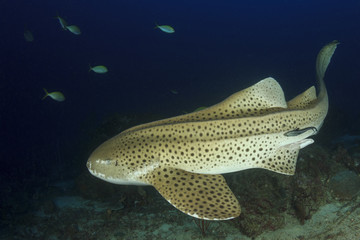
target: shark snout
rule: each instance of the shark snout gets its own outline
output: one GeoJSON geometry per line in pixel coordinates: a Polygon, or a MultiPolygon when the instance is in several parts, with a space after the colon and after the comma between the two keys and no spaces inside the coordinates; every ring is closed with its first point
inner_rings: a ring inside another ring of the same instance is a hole
{"type": "Polygon", "coordinates": [[[86,164],[88,169],[91,174],[102,179],[103,179],[108,175],[109,169],[111,169],[114,164],[114,157],[110,154],[109,153],[113,152],[113,148],[112,145],[111,140],[108,140],[101,145],[92,152],[86,164]]]}

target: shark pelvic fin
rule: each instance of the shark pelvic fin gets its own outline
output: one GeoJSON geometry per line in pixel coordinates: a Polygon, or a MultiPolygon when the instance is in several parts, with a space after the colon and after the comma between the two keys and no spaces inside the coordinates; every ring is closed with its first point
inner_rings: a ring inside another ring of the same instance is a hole
{"type": "Polygon", "coordinates": [[[225,220],[234,218],[239,216],[241,211],[239,202],[228,186],[223,176],[221,175],[198,174],[189,172],[179,169],[167,167],[159,167],[148,173],[145,178],[148,183],[154,186],[159,193],[172,205],[184,213],[196,218],[210,220],[225,220]]]}
{"type": "Polygon", "coordinates": [[[298,156],[299,150],[314,142],[312,139],[304,139],[297,142],[285,145],[277,149],[274,155],[270,157],[264,161],[264,165],[260,168],[262,168],[279,173],[287,175],[293,175],[295,174],[296,164],[298,156]]]}

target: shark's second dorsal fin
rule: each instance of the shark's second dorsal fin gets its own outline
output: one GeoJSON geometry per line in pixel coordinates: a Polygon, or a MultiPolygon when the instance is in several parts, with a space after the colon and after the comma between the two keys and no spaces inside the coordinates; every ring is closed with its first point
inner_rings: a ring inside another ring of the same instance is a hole
{"type": "Polygon", "coordinates": [[[290,100],[287,104],[289,109],[305,109],[317,99],[315,87],[313,86],[311,87],[302,93],[290,100]]]}
{"type": "Polygon", "coordinates": [[[125,131],[126,132],[166,124],[174,124],[174,123],[203,121],[210,120],[231,119],[236,118],[261,115],[281,109],[287,108],[287,105],[282,88],[276,80],[270,77],[268,77],[249,87],[243,90],[233,94],[221,102],[212,106],[199,111],[153,122],[136,126],[125,131]]]}
{"type": "Polygon", "coordinates": [[[181,211],[189,215],[200,219],[213,220],[228,220],[239,216],[241,211],[239,202],[228,186],[223,176],[221,175],[198,174],[189,172],[179,169],[168,167],[159,167],[148,173],[144,177],[147,183],[153,185],[156,189],[168,202],[181,211]]]}

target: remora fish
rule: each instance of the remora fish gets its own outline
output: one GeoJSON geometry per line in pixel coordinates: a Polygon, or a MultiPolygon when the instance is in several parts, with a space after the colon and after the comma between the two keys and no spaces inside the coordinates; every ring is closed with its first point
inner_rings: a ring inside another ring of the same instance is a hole
{"type": "Polygon", "coordinates": [[[322,48],[317,58],[316,65],[317,79],[319,83],[319,92],[317,97],[314,85],[290,101],[286,102],[281,88],[277,81],[272,78],[267,78],[248,88],[234,94],[218,104],[200,111],[133,127],[106,141],[93,152],[87,162],[87,166],[91,174],[106,181],[117,184],[152,185],[170,203],[184,213],[197,218],[212,220],[225,220],[234,218],[240,215],[240,205],[221,174],[239,171],[252,168],[261,168],[288,175],[293,175],[299,150],[314,142],[308,138],[319,130],[327,114],[328,108],[328,97],[323,79],[325,72],[338,43],[334,41],[322,48]]]}

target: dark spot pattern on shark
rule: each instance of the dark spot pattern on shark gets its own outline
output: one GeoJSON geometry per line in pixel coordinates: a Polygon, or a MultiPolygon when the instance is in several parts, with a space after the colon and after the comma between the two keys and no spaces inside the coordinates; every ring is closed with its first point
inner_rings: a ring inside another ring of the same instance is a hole
{"type": "Polygon", "coordinates": [[[88,170],[95,176],[106,181],[117,184],[153,185],[166,200],[179,210],[191,216],[202,219],[215,220],[225,220],[237,217],[241,212],[239,203],[221,175],[222,174],[254,168],[261,168],[288,175],[294,175],[299,150],[314,142],[309,137],[316,133],[312,129],[320,129],[327,114],[328,108],[328,97],[323,79],[327,67],[338,43],[332,42],[321,49],[316,62],[317,78],[320,88],[317,96],[314,86],[286,103],[283,91],[277,81],[272,78],[267,78],[248,88],[236,93],[219,103],[200,111],[136,126],[126,130],[102,144],[91,154],[87,163],[88,170]]]}

